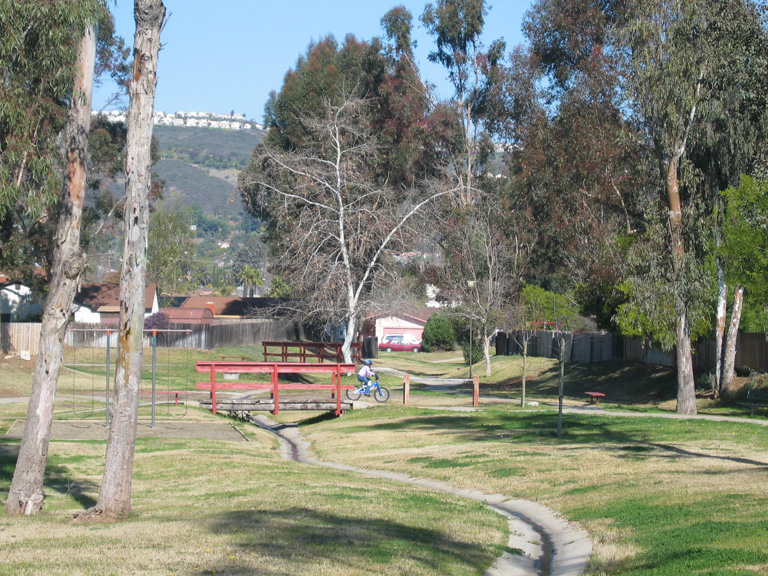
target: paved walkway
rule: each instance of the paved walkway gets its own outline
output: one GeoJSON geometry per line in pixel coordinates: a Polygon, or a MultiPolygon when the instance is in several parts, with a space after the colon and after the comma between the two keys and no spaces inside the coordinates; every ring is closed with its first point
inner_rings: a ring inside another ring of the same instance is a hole
{"type": "Polygon", "coordinates": [[[405,474],[387,471],[363,469],[337,463],[318,460],[312,455],[309,442],[303,438],[295,424],[277,424],[264,415],[250,417],[255,424],[273,433],[280,439],[283,457],[299,462],[342,470],[352,471],[369,476],[418,486],[486,503],[489,507],[508,518],[510,527],[510,535],[507,547],[511,550],[521,550],[524,554],[513,554],[505,552],[485,574],[489,576],[577,576],[583,572],[591,554],[592,544],[588,534],[544,506],[530,501],[509,498],[498,494],[487,494],[477,490],[462,490],[443,482],[409,476],[405,474]]]}

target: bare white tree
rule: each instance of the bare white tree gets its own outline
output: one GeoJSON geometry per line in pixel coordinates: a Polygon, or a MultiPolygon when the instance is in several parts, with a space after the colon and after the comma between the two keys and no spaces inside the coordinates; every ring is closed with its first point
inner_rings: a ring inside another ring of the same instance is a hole
{"type": "Polygon", "coordinates": [[[326,104],[322,117],[302,119],[307,136],[301,148],[287,152],[267,147],[258,149],[249,169],[241,174],[238,186],[250,211],[271,221],[273,246],[277,246],[276,270],[305,301],[309,313],[322,320],[332,320],[347,327],[342,349],[346,363],[351,360],[351,345],[356,339],[361,318],[370,304],[370,294],[378,273],[386,263],[387,251],[401,249],[420,232],[411,227],[416,218],[429,203],[457,191],[425,182],[411,188],[394,190],[374,177],[379,152],[370,133],[367,114],[370,101],[347,97],[340,105],[326,104]]]}

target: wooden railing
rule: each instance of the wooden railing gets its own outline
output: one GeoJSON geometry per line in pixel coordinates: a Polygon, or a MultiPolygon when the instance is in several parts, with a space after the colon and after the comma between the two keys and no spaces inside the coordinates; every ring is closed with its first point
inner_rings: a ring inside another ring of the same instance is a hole
{"type": "MultiPolygon", "coordinates": [[[[320,363],[326,362],[337,363],[343,362],[342,343],[278,341],[262,341],[264,361],[274,360],[284,362],[299,362],[304,363],[314,360],[320,363]]],[[[353,342],[351,350],[351,361],[356,362],[360,361],[362,344],[353,342]]]]}
{"type": "Polygon", "coordinates": [[[211,394],[212,412],[216,413],[217,404],[216,395],[217,390],[248,390],[267,389],[271,390],[274,405],[273,414],[277,414],[279,410],[279,395],[281,390],[331,390],[336,400],[335,415],[341,415],[341,390],[355,389],[353,385],[341,385],[341,379],[343,374],[354,374],[356,370],[356,364],[347,364],[279,362],[243,362],[221,361],[197,361],[195,371],[210,374],[209,381],[196,383],[196,389],[209,390],[211,394]],[[312,373],[331,374],[332,384],[287,383],[279,381],[279,376],[285,374],[310,374],[312,373]],[[269,374],[270,382],[217,382],[216,378],[217,374],[269,374]]]}

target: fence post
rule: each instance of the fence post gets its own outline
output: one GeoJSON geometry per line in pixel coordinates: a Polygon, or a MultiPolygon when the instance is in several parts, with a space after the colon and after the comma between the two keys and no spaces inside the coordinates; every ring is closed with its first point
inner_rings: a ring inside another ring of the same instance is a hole
{"type": "Polygon", "coordinates": [[[107,336],[106,351],[106,373],[105,396],[106,415],[105,420],[105,427],[109,428],[109,412],[110,398],[109,394],[110,372],[110,338],[111,332],[109,329],[105,331],[107,336]]]}
{"type": "Polygon", "coordinates": [[[274,409],[271,413],[276,416],[279,412],[279,396],[278,375],[277,366],[275,363],[272,368],[271,377],[273,388],[274,409]]]}
{"type": "Polygon", "coordinates": [[[210,369],[210,396],[212,403],[212,414],[216,414],[216,379],[215,362],[212,362],[210,369]]]}
{"type": "Polygon", "coordinates": [[[336,374],[334,374],[336,382],[336,386],[335,390],[337,402],[336,416],[341,416],[341,365],[337,364],[336,374]]]}
{"type": "Polygon", "coordinates": [[[152,374],[151,415],[151,428],[155,428],[156,397],[156,371],[157,331],[153,329],[152,334],[152,374]]]}
{"type": "Polygon", "coordinates": [[[473,379],[473,406],[476,407],[479,405],[479,376],[474,374],[473,379]]]}
{"type": "Polygon", "coordinates": [[[403,405],[407,406],[409,405],[410,385],[410,374],[405,374],[403,378],[403,405]]]}

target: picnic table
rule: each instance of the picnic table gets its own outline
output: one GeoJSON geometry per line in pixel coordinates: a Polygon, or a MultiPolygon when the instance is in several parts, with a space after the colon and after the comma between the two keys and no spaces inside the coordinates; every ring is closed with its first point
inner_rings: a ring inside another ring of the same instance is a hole
{"type": "Polygon", "coordinates": [[[598,406],[600,399],[605,397],[605,393],[595,392],[585,392],[585,396],[586,394],[590,399],[590,404],[594,404],[598,406]]]}

